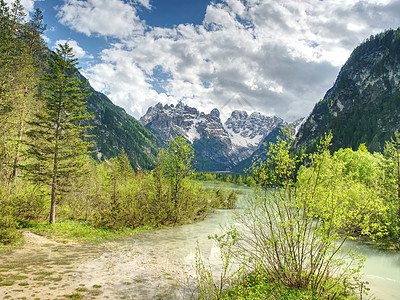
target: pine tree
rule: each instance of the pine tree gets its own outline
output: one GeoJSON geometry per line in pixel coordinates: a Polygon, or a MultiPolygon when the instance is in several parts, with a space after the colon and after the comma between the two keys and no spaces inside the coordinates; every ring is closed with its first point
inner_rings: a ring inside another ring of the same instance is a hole
{"type": "Polygon", "coordinates": [[[41,182],[51,187],[51,196],[50,223],[55,223],[56,205],[61,195],[67,192],[71,181],[81,174],[84,163],[83,157],[87,154],[87,148],[92,145],[82,139],[86,137],[83,133],[87,126],[82,126],[80,122],[92,116],[86,113],[84,98],[88,97],[86,83],[79,80],[77,76],[77,60],[73,55],[71,47],[66,43],[52,52],[42,80],[41,91],[39,96],[44,103],[42,108],[34,114],[34,120],[28,123],[32,128],[26,133],[29,138],[27,154],[33,158],[31,162],[25,166],[29,178],[36,182],[41,182]]]}
{"type": "Polygon", "coordinates": [[[43,16],[41,10],[37,9],[31,20],[24,25],[21,35],[24,39],[24,47],[20,56],[21,58],[21,63],[18,70],[21,79],[17,86],[22,90],[19,94],[19,98],[15,107],[18,111],[16,113],[17,129],[15,141],[15,147],[13,159],[13,165],[11,179],[17,180],[18,174],[18,170],[20,162],[20,156],[21,148],[26,128],[26,120],[30,118],[33,107],[38,107],[39,103],[35,102],[34,95],[37,89],[39,82],[39,76],[44,64],[41,58],[45,56],[45,44],[41,36],[46,28],[46,25],[43,24],[43,16]]]}
{"type": "Polygon", "coordinates": [[[27,45],[22,37],[26,34],[28,27],[24,24],[25,16],[24,9],[19,0],[15,0],[10,7],[3,1],[0,1],[0,70],[0,157],[0,176],[5,182],[9,182],[17,177],[22,141],[25,131],[25,120],[29,115],[30,110],[37,105],[32,104],[34,100],[34,94],[37,88],[39,65],[34,63],[35,60],[29,52],[27,45]]]}
{"type": "Polygon", "coordinates": [[[47,27],[47,25],[43,23],[43,15],[41,10],[38,7],[31,19],[26,25],[26,30],[24,36],[25,42],[29,50],[29,54],[33,57],[39,57],[44,54],[45,45],[43,41],[42,36],[47,27]]]}
{"type": "Polygon", "coordinates": [[[12,77],[13,69],[15,61],[15,58],[18,58],[21,50],[22,41],[18,38],[20,33],[23,31],[23,21],[25,17],[24,9],[19,0],[15,0],[10,7],[2,0],[0,0],[0,36],[1,40],[0,45],[0,57],[1,69],[0,75],[1,79],[0,86],[0,103],[5,111],[9,110],[8,104],[3,102],[7,97],[7,91],[11,91],[12,77]]]}

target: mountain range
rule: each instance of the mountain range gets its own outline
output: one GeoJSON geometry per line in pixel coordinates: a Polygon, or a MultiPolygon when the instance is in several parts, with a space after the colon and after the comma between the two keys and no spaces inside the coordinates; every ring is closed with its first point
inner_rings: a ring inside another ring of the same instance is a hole
{"type": "MultiPolygon", "coordinates": [[[[88,112],[92,114],[93,118],[88,120],[85,125],[92,126],[86,133],[93,136],[90,139],[95,143],[91,150],[96,158],[100,160],[116,157],[123,148],[133,168],[151,169],[155,166],[156,160],[159,150],[162,146],[162,143],[138,121],[130,115],[122,108],[113,104],[107,96],[101,93],[96,91],[87,83],[89,90],[90,96],[85,99],[88,112]]],[[[80,75],[80,81],[85,81],[84,76],[80,75]]]]}
{"type": "MultiPolygon", "coordinates": [[[[208,114],[181,103],[175,106],[158,104],[149,108],[146,114],[141,117],[139,122],[113,103],[104,95],[91,89],[92,94],[87,100],[88,111],[95,115],[88,125],[96,126],[88,132],[95,135],[95,152],[98,158],[115,157],[123,147],[133,166],[148,169],[154,167],[158,151],[166,141],[177,135],[181,135],[191,143],[196,153],[197,164],[196,169],[200,171],[228,171],[241,172],[250,165],[255,155],[265,159],[264,145],[275,141],[280,132],[280,128],[290,125],[278,116],[266,116],[258,112],[250,113],[237,110],[232,112],[229,118],[223,123],[218,109],[214,109],[208,114]]],[[[391,138],[400,125],[400,29],[389,30],[369,38],[355,49],[346,63],[341,69],[333,87],[327,91],[323,99],[316,104],[309,116],[292,123],[295,135],[295,147],[306,152],[313,151],[318,140],[325,132],[333,131],[333,143],[332,150],[348,147],[355,149],[364,142],[370,151],[382,151],[386,140],[391,138]]]]}
{"type": "Polygon", "coordinates": [[[228,171],[241,162],[251,157],[269,135],[277,128],[283,127],[288,125],[284,120],[276,116],[265,116],[258,112],[249,114],[244,111],[233,111],[228,119],[223,124],[220,118],[220,113],[218,109],[214,109],[208,114],[201,112],[194,108],[181,103],[177,105],[163,105],[159,102],[156,106],[150,107],[145,115],[141,117],[140,122],[164,143],[173,137],[180,135],[187,139],[192,145],[195,151],[197,160],[197,169],[203,171],[228,171]]]}

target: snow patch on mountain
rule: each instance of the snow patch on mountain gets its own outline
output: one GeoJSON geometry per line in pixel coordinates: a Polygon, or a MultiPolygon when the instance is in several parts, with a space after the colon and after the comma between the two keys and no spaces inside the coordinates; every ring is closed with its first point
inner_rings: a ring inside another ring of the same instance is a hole
{"type": "Polygon", "coordinates": [[[160,103],[155,106],[149,108],[147,112],[139,121],[149,129],[161,140],[165,142],[177,135],[181,135],[191,143],[197,153],[206,158],[224,165],[229,169],[239,162],[251,156],[261,145],[266,136],[272,132],[276,127],[288,125],[281,118],[265,116],[258,112],[254,112],[250,114],[244,111],[233,111],[231,115],[223,125],[220,119],[220,113],[218,109],[214,109],[208,114],[200,112],[196,109],[181,103],[177,105],[163,105],[160,103]]]}
{"type": "Polygon", "coordinates": [[[258,147],[258,146],[264,137],[264,136],[260,134],[252,138],[246,137],[247,136],[240,134],[242,133],[235,133],[232,129],[228,128],[225,128],[225,129],[229,135],[233,145],[239,147],[258,147]]]}

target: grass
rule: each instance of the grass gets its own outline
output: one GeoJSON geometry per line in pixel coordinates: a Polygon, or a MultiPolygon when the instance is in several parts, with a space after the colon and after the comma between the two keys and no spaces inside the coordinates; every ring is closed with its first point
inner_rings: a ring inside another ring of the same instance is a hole
{"type": "Polygon", "coordinates": [[[38,272],[34,273],[34,275],[40,275],[49,276],[53,274],[53,272],[43,271],[38,272]]]}
{"type": "Polygon", "coordinates": [[[22,282],[17,285],[21,286],[27,286],[30,284],[27,282],[22,282]]]}
{"type": "Polygon", "coordinates": [[[50,224],[46,222],[25,224],[28,229],[34,233],[48,237],[57,241],[65,243],[69,241],[74,241],[84,243],[99,243],[107,241],[130,236],[146,231],[155,229],[155,227],[149,226],[144,226],[133,229],[127,228],[116,230],[105,228],[95,228],[86,222],[70,221],[66,221],[58,222],[54,224],[50,224]]]}
{"type": "Polygon", "coordinates": [[[14,280],[21,280],[29,278],[27,277],[29,276],[21,275],[11,275],[7,278],[14,280]]]}
{"type": "MultiPolygon", "coordinates": [[[[265,299],[295,300],[322,299],[331,299],[332,295],[326,294],[327,295],[317,296],[314,291],[290,288],[278,283],[271,282],[265,279],[267,277],[261,276],[255,276],[250,273],[242,284],[234,285],[229,289],[223,293],[222,299],[252,300],[265,299]]],[[[339,289],[331,292],[337,299],[350,300],[355,300],[359,298],[350,291],[345,293],[339,289]]]]}
{"type": "Polygon", "coordinates": [[[78,293],[73,293],[75,294],[67,295],[66,296],[67,298],[76,299],[82,299],[83,296],[82,295],[78,293]]]}

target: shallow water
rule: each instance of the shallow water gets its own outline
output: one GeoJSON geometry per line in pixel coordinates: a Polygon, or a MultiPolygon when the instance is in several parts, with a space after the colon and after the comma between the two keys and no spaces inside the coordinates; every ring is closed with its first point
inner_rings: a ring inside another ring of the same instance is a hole
{"type": "Polygon", "coordinates": [[[377,248],[372,245],[355,241],[347,241],[345,246],[351,247],[358,253],[360,253],[366,256],[365,266],[362,271],[364,275],[362,280],[369,282],[368,287],[372,290],[368,293],[375,296],[379,299],[400,299],[400,252],[396,251],[382,250],[377,248]]]}
{"type": "Polygon", "coordinates": [[[108,295],[128,299],[170,299],[187,298],[191,292],[187,282],[194,277],[194,270],[196,241],[199,241],[202,255],[210,260],[211,264],[216,263],[217,249],[212,241],[208,239],[208,235],[221,232],[221,226],[227,222],[231,214],[229,211],[217,211],[203,222],[172,228],[159,230],[154,232],[146,232],[138,236],[108,244],[108,250],[99,257],[80,266],[79,270],[83,282],[88,286],[100,284],[108,295]]]}
{"type": "MultiPolygon", "coordinates": [[[[85,278],[94,277],[93,282],[99,281],[99,276],[93,270],[101,271],[105,278],[112,278],[112,282],[122,282],[122,278],[135,282],[134,286],[126,287],[120,290],[119,296],[126,297],[134,297],[126,299],[150,299],[159,298],[171,299],[172,294],[176,298],[187,298],[191,294],[186,281],[194,276],[195,250],[198,241],[200,245],[202,256],[208,260],[212,266],[218,266],[218,249],[208,237],[222,232],[222,226],[231,223],[233,210],[218,210],[202,222],[153,232],[147,232],[133,238],[118,242],[110,250],[109,254],[105,254],[100,258],[81,267],[85,278]],[[141,267],[135,271],[132,270],[138,262],[141,267]],[[138,278],[141,283],[134,280],[138,278]]],[[[365,264],[363,280],[368,281],[370,290],[369,296],[375,296],[379,299],[399,299],[400,291],[400,253],[380,250],[370,245],[353,241],[347,241],[345,247],[367,256],[365,264]]],[[[228,185],[223,188],[233,188],[228,185]]],[[[108,285],[111,289],[113,284],[108,285]]]]}
{"type": "MultiPolygon", "coordinates": [[[[223,232],[221,227],[229,223],[232,217],[232,210],[218,210],[203,221],[178,227],[148,232],[130,238],[99,245],[75,245],[43,244],[38,248],[30,248],[0,255],[0,299],[10,295],[14,299],[30,298],[53,299],[78,293],[85,299],[187,299],[192,292],[189,284],[194,278],[195,249],[198,240],[202,255],[214,267],[218,265],[218,249],[207,236],[223,232]],[[11,286],[1,286],[1,282],[15,274],[24,275],[23,279],[18,280],[11,286]]],[[[400,252],[381,251],[367,244],[351,241],[346,243],[347,247],[353,246],[368,257],[365,264],[364,279],[370,282],[371,293],[381,299],[398,299],[400,294],[400,252]]]]}

